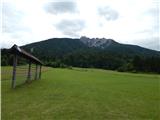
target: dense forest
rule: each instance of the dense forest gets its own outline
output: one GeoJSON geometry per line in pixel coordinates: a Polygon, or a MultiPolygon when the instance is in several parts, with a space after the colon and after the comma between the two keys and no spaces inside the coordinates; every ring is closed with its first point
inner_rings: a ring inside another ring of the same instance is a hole
{"type": "MultiPolygon", "coordinates": [[[[131,72],[147,72],[160,73],[160,57],[154,56],[148,57],[150,56],[145,57],[136,55],[135,56],[131,56],[118,54],[112,54],[105,52],[107,51],[103,51],[92,49],[88,49],[90,50],[81,50],[63,55],[55,56],[43,56],[43,54],[39,55],[38,58],[43,61],[44,65],[52,67],[70,68],[74,67],[93,68],[98,68],[110,70],[116,70],[122,72],[128,71],[131,72]]],[[[1,64],[2,66],[11,65],[13,64],[13,56],[8,52],[10,51],[6,49],[2,49],[1,52],[1,64]]],[[[25,64],[25,62],[21,62],[21,64],[25,64]]]]}

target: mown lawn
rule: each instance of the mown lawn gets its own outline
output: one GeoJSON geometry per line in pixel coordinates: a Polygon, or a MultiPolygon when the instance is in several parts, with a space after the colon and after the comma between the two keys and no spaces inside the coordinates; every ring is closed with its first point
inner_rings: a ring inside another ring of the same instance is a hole
{"type": "MultiPolygon", "coordinates": [[[[160,75],[135,74],[127,73],[121,73],[110,71],[94,69],[83,69],[79,68],[69,69],[61,69],[49,68],[48,71],[43,72],[41,80],[37,80],[30,83],[19,86],[15,89],[10,88],[11,84],[11,80],[3,80],[3,78],[7,78],[2,74],[1,90],[2,92],[2,105],[1,103],[2,111],[2,120],[160,120],[160,75]]],[[[2,71],[8,69],[12,68],[6,67],[2,67],[2,71]]]]}

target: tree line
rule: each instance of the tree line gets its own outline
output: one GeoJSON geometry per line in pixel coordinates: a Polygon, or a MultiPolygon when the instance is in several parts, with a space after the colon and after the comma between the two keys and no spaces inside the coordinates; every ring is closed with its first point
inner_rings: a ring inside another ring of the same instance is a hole
{"type": "MultiPolygon", "coordinates": [[[[132,56],[117,54],[113,54],[105,52],[99,51],[89,50],[91,51],[82,51],[84,50],[76,52],[75,52],[63,55],[64,56],[49,56],[39,55],[39,59],[43,61],[44,65],[52,67],[70,68],[73,67],[92,68],[98,68],[110,70],[116,70],[122,72],[127,72],[125,71],[134,72],[147,72],[160,73],[160,57],[153,56],[149,57],[140,56],[136,55],[137,56],[132,56]]],[[[3,66],[12,65],[13,60],[13,56],[6,50],[8,49],[3,49],[1,53],[1,65],[3,66]]],[[[21,64],[25,64],[25,62],[21,61],[21,64]]]]}

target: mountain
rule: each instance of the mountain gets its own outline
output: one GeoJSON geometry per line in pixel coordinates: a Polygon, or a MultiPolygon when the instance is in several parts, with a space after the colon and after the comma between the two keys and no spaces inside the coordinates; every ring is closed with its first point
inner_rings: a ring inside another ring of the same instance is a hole
{"type": "MultiPolygon", "coordinates": [[[[67,66],[82,67],[86,67],[97,68],[114,70],[123,71],[134,71],[151,72],[160,73],[160,52],[158,51],[147,49],[139,46],[133,45],[123,44],[119,43],[112,39],[98,38],[88,38],[83,36],[79,39],[63,38],[53,38],[46,40],[29,44],[28,45],[20,46],[28,52],[39,58],[44,64],[45,65],[53,67],[63,67],[67,66]]],[[[1,65],[12,65],[13,57],[14,56],[10,55],[7,49],[2,49],[1,52],[1,65]]],[[[22,61],[21,64],[24,64],[25,61],[22,61]]]]}
{"type": "Polygon", "coordinates": [[[102,39],[98,38],[93,38],[91,39],[84,36],[83,35],[80,39],[80,41],[81,41],[89,47],[94,47],[99,48],[106,51],[107,52],[113,53],[116,54],[125,54],[131,56],[139,55],[142,56],[159,56],[160,54],[160,52],[158,51],[152,50],[145,48],[135,45],[123,44],[119,43],[112,39],[100,38],[102,39]]]}
{"type": "Polygon", "coordinates": [[[135,45],[131,45],[123,44],[119,43],[112,39],[98,38],[93,38],[91,39],[87,37],[84,36],[79,39],[63,38],[54,38],[43,41],[38,42],[29,44],[28,45],[20,46],[24,49],[30,52],[35,55],[40,56],[62,56],[67,54],[74,53],[80,51],[101,51],[106,52],[111,54],[115,54],[131,56],[139,55],[140,56],[160,56],[160,52],[158,51],[152,50],[135,45]]]}

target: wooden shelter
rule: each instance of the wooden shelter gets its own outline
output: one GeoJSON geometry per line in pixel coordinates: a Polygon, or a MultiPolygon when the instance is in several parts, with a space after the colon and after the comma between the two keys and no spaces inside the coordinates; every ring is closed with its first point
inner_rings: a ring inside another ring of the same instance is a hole
{"type": "Polygon", "coordinates": [[[13,54],[13,66],[12,81],[12,88],[15,88],[16,86],[16,71],[17,67],[18,57],[25,58],[27,61],[29,65],[28,66],[28,70],[27,70],[28,72],[26,76],[26,82],[29,82],[31,79],[31,74],[32,76],[31,72],[31,68],[32,64],[35,64],[36,66],[34,79],[37,80],[37,79],[41,79],[41,69],[43,64],[42,63],[39,59],[27,52],[16,45],[13,45],[10,50],[11,54],[13,54]]]}

